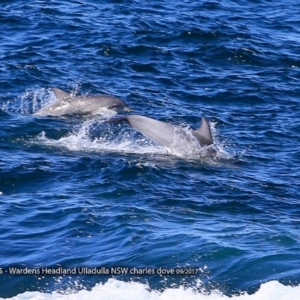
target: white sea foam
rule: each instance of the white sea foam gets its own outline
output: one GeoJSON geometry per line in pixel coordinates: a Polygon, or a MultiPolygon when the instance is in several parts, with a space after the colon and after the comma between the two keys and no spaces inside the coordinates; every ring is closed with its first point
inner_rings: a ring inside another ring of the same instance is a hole
{"type": "Polygon", "coordinates": [[[69,289],[66,291],[56,291],[51,293],[31,292],[26,292],[8,299],[17,300],[57,300],[91,300],[95,299],[104,300],[158,300],[180,300],[184,299],[189,300],[227,300],[277,300],[298,299],[300,294],[300,286],[293,287],[289,286],[285,286],[276,281],[272,281],[262,284],[259,290],[255,293],[251,295],[242,292],[240,295],[229,297],[216,290],[207,295],[197,292],[190,288],[179,287],[177,288],[168,288],[161,292],[156,290],[151,290],[148,285],[134,282],[125,282],[114,279],[110,279],[104,284],[100,283],[90,290],[73,291],[69,289]]]}
{"type": "MultiPolygon", "coordinates": [[[[101,131],[101,120],[94,118],[96,119],[87,120],[75,129],[71,133],[56,140],[54,139],[48,138],[45,132],[41,132],[34,140],[35,143],[57,147],[63,147],[71,151],[100,152],[136,153],[141,154],[145,153],[156,154],[165,154],[166,152],[163,148],[146,138],[136,139],[133,136],[133,130],[126,127],[122,128],[117,132],[105,131],[101,131]],[[97,134],[93,133],[95,130],[97,134]]],[[[108,115],[104,116],[108,118],[108,115]]]]}

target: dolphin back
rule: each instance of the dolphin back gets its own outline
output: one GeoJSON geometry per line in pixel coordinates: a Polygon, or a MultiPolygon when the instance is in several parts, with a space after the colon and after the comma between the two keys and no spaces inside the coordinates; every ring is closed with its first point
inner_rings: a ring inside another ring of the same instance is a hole
{"type": "Polygon", "coordinates": [[[130,126],[139,131],[146,136],[161,145],[165,147],[170,152],[174,154],[183,155],[193,155],[199,153],[199,146],[208,146],[213,144],[213,141],[209,125],[205,118],[202,118],[202,122],[201,126],[198,130],[194,131],[189,131],[188,129],[146,117],[137,115],[130,115],[132,116],[123,117],[118,120],[127,122],[130,126]]]}
{"type": "Polygon", "coordinates": [[[160,121],[146,117],[137,115],[132,115],[127,117],[126,116],[126,121],[129,125],[143,134],[149,138],[165,147],[170,148],[174,141],[174,137],[175,127],[171,124],[160,121]]]}
{"type": "Polygon", "coordinates": [[[113,96],[102,94],[104,95],[78,96],[72,96],[64,91],[57,88],[51,88],[52,92],[56,95],[56,101],[36,112],[34,115],[47,116],[53,116],[76,115],[84,115],[82,116],[94,115],[102,112],[103,114],[103,109],[107,109],[112,110],[118,112],[128,112],[133,111],[124,101],[113,96]]]}

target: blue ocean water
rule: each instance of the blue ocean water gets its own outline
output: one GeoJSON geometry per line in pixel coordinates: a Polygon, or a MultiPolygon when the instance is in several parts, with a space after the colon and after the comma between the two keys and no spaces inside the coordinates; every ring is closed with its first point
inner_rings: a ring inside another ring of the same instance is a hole
{"type": "Polygon", "coordinates": [[[299,129],[300,5],[292,1],[132,1],[31,1],[0,1],[0,247],[0,298],[23,299],[223,299],[230,297],[241,299],[295,299],[300,291],[300,215],[299,184],[300,146],[299,129]],[[37,117],[31,114],[55,100],[50,87],[56,87],[77,95],[111,94],[124,100],[139,114],[171,123],[196,129],[203,115],[209,120],[218,153],[217,157],[184,157],[174,155],[125,124],[109,125],[102,120],[114,116],[109,111],[90,119],[37,117]],[[80,269],[104,271],[100,274],[81,274],[80,269]],[[75,274],[66,274],[61,270],[75,270],[75,274]]]}

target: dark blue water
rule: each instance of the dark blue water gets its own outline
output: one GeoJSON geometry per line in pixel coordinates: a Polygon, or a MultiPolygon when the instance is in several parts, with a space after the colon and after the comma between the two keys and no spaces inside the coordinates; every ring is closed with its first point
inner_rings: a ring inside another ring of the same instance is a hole
{"type": "Polygon", "coordinates": [[[293,299],[293,295],[299,294],[300,274],[300,174],[299,101],[300,55],[300,5],[292,1],[89,1],[19,1],[1,1],[0,8],[0,223],[0,297],[23,299],[76,299],[136,299],[204,299],[226,295],[243,299],[242,292],[253,294],[253,299],[293,299]],[[168,154],[166,150],[125,124],[111,125],[102,122],[110,113],[88,119],[43,117],[36,117],[31,114],[54,100],[50,87],[57,87],[77,95],[106,93],[122,98],[137,114],[196,129],[203,115],[209,120],[218,157],[185,157],[168,154]],[[45,275],[40,268],[58,269],[58,266],[69,270],[80,267],[97,268],[127,267],[154,270],[155,274],[145,275],[127,273],[120,275],[105,274],[95,275],[69,274],[45,275]],[[194,268],[196,275],[157,274],[159,268],[194,268]],[[40,274],[14,275],[10,268],[39,270],[40,274]]]}

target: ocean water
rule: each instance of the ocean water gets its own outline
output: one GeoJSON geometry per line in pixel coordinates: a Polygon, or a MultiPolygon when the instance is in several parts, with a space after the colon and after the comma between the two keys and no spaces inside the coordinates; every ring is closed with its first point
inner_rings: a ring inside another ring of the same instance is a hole
{"type": "Polygon", "coordinates": [[[68,1],[17,0],[0,2],[0,299],[238,299],[296,299],[300,293],[300,140],[299,136],[300,104],[299,72],[300,64],[300,4],[295,1],[131,1],[68,1]],[[33,116],[34,112],[56,100],[50,87],[56,87],[76,95],[111,94],[122,99],[139,114],[192,129],[198,129],[202,115],[208,119],[212,131],[217,156],[184,156],[170,152],[125,124],[111,124],[104,121],[115,116],[111,111],[103,111],[99,115],[83,119],[75,117],[62,118],[33,116]]]}

